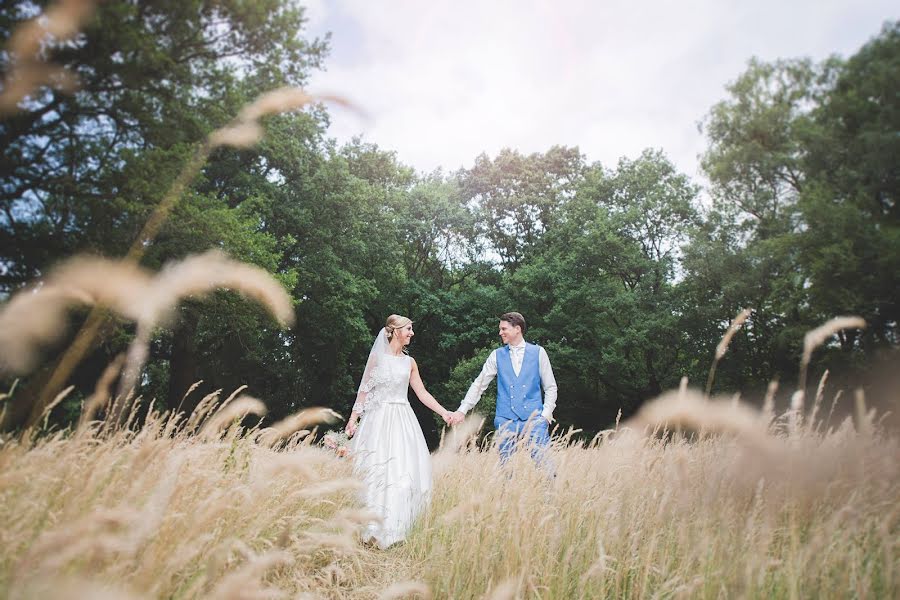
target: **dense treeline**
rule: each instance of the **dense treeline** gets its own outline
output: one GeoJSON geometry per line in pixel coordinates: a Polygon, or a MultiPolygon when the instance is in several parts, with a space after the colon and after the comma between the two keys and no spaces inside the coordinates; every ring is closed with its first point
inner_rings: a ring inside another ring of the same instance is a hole
{"type": "MultiPolygon", "coordinates": [[[[812,376],[828,368],[833,376],[859,382],[898,345],[900,105],[900,23],[893,22],[849,59],[751,61],[701,123],[709,143],[701,163],[710,183],[705,189],[675,168],[663,151],[649,150],[611,166],[592,163],[576,148],[558,147],[527,156],[513,150],[476,158],[469,169],[421,174],[400,163],[392,152],[358,140],[341,146],[326,136],[328,114],[323,107],[267,119],[265,140],[255,149],[218,149],[181,201],[143,262],[152,267],[214,246],[277,273],[295,298],[298,325],[282,332],[255,305],[223,292],[212,301],[183,303],[174,327],[158,331],[140,393],[177,407],[191,382],[203,379],[200,392],[246,384],[278,416],[308,405],[326,405],[347,413],[374,331],[392,311],[414,318],[417,333],[412,351],[433,394],[454,409],[496,340],[497,316],[518,309],[530,320],[527,338],[548,348],[561,390],[557,419],[592,432],[686,377],[704,383],[716,344],[733,316],[746,306],[754,310],[717,372],[715,392],[758,392],[773,378],[794,382],[804,332],[834,315],[859,314],[870,324],[865,331],[845,331],[837,344],[817,353],[812,376]]],[[[303,10],[283,0],[252,2],[157,1],[103,3],[79,42],[54,50],[55,60],[78,72],[83,86],[74,96],[46,90],[0,126],[3,155],[0,196],[0,288],[8,294],[75,251],[121,257],[198,142],[260,92],[282,85],[301,85],[325,60],[329,41],[303,39],[303,10]]],[[[104,338],[76,374],[77,390],[55,418],[70,419],[106,363],[124,348],[132,331],[126,323],[104,338]]],[[[24,404],[52,366],[54,349],[48,349],[48,367],[21,382],[5,424],[14,427],[24,404]]],[[[40,4],[17,0],[0,8],[0,33],[3,39],[40,4]]]]}

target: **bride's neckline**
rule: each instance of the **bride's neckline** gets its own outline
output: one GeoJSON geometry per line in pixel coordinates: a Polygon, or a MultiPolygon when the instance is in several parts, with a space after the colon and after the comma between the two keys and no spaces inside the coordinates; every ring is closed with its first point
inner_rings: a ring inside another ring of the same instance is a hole
{"type": "Polygon", "coordinates": [[[402,346],[399,353],[394,353],[393,348],[391,344],[388,344],[386,348],[385,349],[387,355],[397,357],[401,357],[406,355],[405,351],[404,353],[402,346]]]}

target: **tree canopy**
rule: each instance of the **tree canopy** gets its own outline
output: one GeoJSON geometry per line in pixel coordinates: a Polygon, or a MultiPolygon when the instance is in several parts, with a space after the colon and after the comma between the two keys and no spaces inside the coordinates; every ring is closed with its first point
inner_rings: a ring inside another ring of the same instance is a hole
{"type": "MultiPolygon", "coordinates": [[[[143,260],[149,267],[214,247],[276,273],[296,301],[297,326],[279,331],[257,307],[224,293],[202,306],[185,301],[172,327],[158,331],[139,392],[176,408],[192,382],[204,380],[202,391],[246,385],[278,417],[306,406],[323,405],[348,413],[372,337],[389,313],[412,317],[417,333],[412,349],[428,387],[445,406],[455,409],[490,349],[497,346],[497,317],[508,310],[522,311],[529,323],[528,339],[546,347],[561,390],[556,416],[561,424],[596,432],[686,377],[704,382],[718,341],[739,309],[754,310],[718,371],[714,392],[763,390],[770,378],[795,378],[803,332],[838,314],[859,314],[870,324],[866,331],[850,331],[817,355],[813,368],[861,379],[877,354],[896,350],[900,261],[897,196],[900,149],[900,25],[894,21],[849,59],[750,61],[702,122],[708,145],[701,159],[708,185],[681,174],[661,149],[648,149],[613,166],[592,163],[576,148],[558,146],[528,156],[509,148],[455,172],[417,173],[385,149],[358,139],[341,146],[327,136],[328,113],[322,106],[265,120],[266,138],[254,149],[218,149],[185,193],[143,260]]],[[[51,49],[54,59],[80,75],[81,89],[72,95],[43,89],[0,125],[0,291],[9,295],[58,261],[77,252],[122,256],[197,144],[260,92],[284,85],[299,85],[326,60],[328,41],[303,37],[304,9],[287,0],[254,1],[104,2],[78,42],[51,49]]],[[[77,371],[70,413],[133,332],[122,323],[77,371]]],[[[5,40],[41,3],[17,0],[0,8],[0,36],[5,40]]],[[[437,427],[422,413],[428,435],[436,441],[437,427]]],[[[486,412],[494,401],[487,393],[480,408],[486,412]]]]}

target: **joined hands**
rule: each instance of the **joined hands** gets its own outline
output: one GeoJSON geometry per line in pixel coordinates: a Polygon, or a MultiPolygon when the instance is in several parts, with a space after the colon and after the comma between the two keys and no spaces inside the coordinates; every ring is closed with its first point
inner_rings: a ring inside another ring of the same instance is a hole
{"type": "Polygon", "coordinates": [[[452,426],[456,425],[460,423],[465,419],[465,415],[459,411],[449,412],[445,414],[443,418],[447,425],[452,426]]]}

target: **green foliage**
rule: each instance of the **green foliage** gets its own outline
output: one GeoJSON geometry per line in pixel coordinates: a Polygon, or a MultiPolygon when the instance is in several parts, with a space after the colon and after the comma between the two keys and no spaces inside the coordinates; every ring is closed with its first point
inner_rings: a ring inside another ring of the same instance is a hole
{"type": "Polygon", "coordinates": [[[898,180],[896,131],[900,128],[900,109],[895,91],[900,83],[900,38],[897,23],[887,23],[880,35],[847,61],[834,58],[817,65],[807,60],[778,61],[770,64],[754,61],[729,89],[730,98],[714,106],[704,124],[711,143],[702,163],[711,181],[714,206],[686,252],[684,285],[688,300],[703,315],[703,305],[722,306],[717,318],[707,312],[706,323],[718,322],[719,333],[742,305],[754,308],[753,322],[736,345],[745,360],[731,360],[721,373],[724,384],[745,389],[748,380],[795,375],[801,333],[838,314],[859,314],[870,324],[865,333],[847,332],[840,336],[841,358],[828,366],[848,372],[879,348],[896,347],[898,340],[897,272],[900,261],[897,209],[898,180]]]}
{"type": "MultiPolygon", "coordinates": [[[[195,380],[206,382],[183,406],[189,408],[203,393],[245,385],[269,406],[272,419],[312,404],[349,412],[372,338],[391,312],[413,318],[417,334],[411,348],[427,386],[447,408],[455,410],[497,339],[497,317],[508,310],[520,310],[530,323],[526,338],[547,348],[561,390],[556,415],[561,424],[596,432],[687,376],[696,383],[704,381],[717,343],[740,308],[754,309],[717,370],[716,391],[758,389],[772,377],[793,378],[804,332],[836,314],[861,314],[871,325],[864,333],[846,332],[813,364],[857,377],[877,351],[898,345],[900,246],[897,200],[900,117],[900,24],[887,23],[881,33],[850,59],[751,61],[702,123],[709,142],[701,163],[710,183],[706,195],[658,149],[622,160],[613,168],[588,163],[578,149],[556,146],[527,156],[509,148],[455,173],[416,173],[389,151],[357,139],[340,147],[326,136],[328,116],[323,107],[265,119],[266,139],[252,150],[218,149],[180,200],[143,261],[151,267],[214,247],[275,273],[296,301],[297,326],[282,332],[257,306],[223,292],[201,307],[183,302],[170,328],[157,332],[141,391],[174,407],[195,380]]],[[[0,195],[0,291],[11,292],[64,256],[83,251],[121,257],[200,140],[263,90],[299,84],[324,60],[327,42],[303,39],[303,9],[286,0],[160,2],[100,3],[97,16],[76,44],[52,50],[53,59],[80,73],[84,87],[73,97],[46,90],[0,126],[0,144],[5,148],[0,195]]],[[[127,344],[133,331],[123,323],[104,340],[75,376],[77,399],[88,395],[104,365],[127,344]]],[[[0,8],[0,35],[6,39],[31,2],[18,0],[0,8]]],[[[477,406],[485,415],[493,412],[493,387],[477,406]]]]}
{"type": "Polygon", "coordinates": [[[485,240],[489,250],[498,254],[505,269],[514,270],[529,252],[539,244],[544,233],[553,226],[557,209],[571,196],[583,173],[584,159],[577,148],[567,148],[555,146],[546,153],[523,156],[516,151],[505,149],[493,160],[483,154],[478,157],[472,169],[457,174],[460,188],[468,204],[474,207],[479,217],[477,224],[479,237],[485,240]]]}
{"type": "MultiPolygon", "coordinates": [[[[798,259],[809,278],[810,308],[818,316],[842,311],[862,315],[870,325],[861,343],[871,346],[897,345],[897,324],[900,317],[898,298],[900,263],[900,169],[896,159],[900,154],[900,105],[896,91],[900,86],[900,23],[888,23],[880,34],[844,64],[826,98],[813,112],[816,128],[810,138],[805,159],[809,182],[801,198],[800,209],[807,227],[802,234],[798,259]]],[[[848,348],[855,342],[852,338],[841,340],[848,348]]]]}

